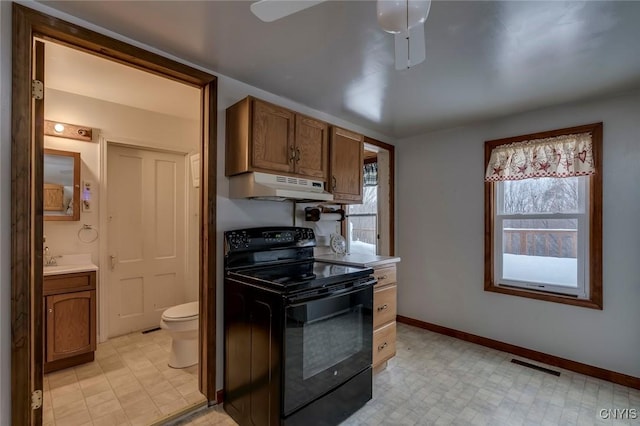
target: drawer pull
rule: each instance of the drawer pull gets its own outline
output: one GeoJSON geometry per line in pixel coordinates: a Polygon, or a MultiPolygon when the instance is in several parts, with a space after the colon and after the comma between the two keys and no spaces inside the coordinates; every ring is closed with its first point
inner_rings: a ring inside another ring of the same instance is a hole
{"type": "Polygon", "coordinates": [[[49,308],[48,311],[50,314],[53,313],[53,309],[51,308],[49,308]]]}
{"type": "Polygon", "coordinates": [[[388,308],[388,304],[385,304],[377,308],[378,313],[379,312],[387,309],[388,308]]]}
{"type": "Polygon", "coordinates": [[[388,276],[385,275],[377,277],[378,280],[384,280],[388,278],[386,277],[388,276]]]}
{"type": "Polygon", "coordinates": [[[384,343],[378,346],[378,351],[382,351],[384,349],[389,345],[387,344],[389,343],[385,342],[384,343]]]}

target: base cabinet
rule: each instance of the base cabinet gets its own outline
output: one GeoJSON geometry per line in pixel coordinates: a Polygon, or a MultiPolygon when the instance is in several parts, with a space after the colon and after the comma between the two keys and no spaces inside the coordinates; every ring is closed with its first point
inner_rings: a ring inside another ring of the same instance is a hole
{"type": "Polygon", "coordinates": [[[45,331],[44,354],[44,369],[45,373],[92,361],[96,347],[96,302],[95,277],[96,273],[92,272],[47,276],[44,280],[45,331]]]}
{"type": "Polygon", "coordinates": [[[396,354],[396,331],[397,297],[396,264],[374,267],[374,275],[378,281],[374,289],[373,320],[373,365],[374,369],[380,369],[386,367],[386,362],[396,354]]]}

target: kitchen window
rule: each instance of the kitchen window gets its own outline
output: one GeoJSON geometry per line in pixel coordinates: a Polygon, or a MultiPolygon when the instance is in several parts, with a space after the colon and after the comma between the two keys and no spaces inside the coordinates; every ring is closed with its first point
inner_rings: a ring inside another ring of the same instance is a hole
{"type": "Polygon", "coordinates": [[[602,309],[602,199],[601,151],[602,123],[485,142],[485,290],[598,309],[602,309]]]}

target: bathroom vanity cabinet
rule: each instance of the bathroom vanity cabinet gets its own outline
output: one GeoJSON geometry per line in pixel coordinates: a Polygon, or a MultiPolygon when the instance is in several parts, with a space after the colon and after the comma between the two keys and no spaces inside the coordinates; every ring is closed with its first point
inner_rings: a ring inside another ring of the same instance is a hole
{"type": "Polygon", "coordinates": [[[51,275],[45,275],[43,292],[44,296],[45,321],[44,326],[44,372],[46,373],[84,363],[93,361],[96,348],[97,333],[96,314],[96,271],[91,271],[51,275]]]}

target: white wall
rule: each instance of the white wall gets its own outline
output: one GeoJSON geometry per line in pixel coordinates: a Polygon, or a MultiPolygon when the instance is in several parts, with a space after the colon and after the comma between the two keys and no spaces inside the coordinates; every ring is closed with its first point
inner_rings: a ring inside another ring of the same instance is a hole
{"type": "Polygon", "coordinates": [[[0,1],[0,424],[5,425],[10,424],[11,398],[10,385],[11,381],[10,366],[11,335],[10,330],[10,302],[11,298],[10,281],[10,257],[11,253],[10,242],[10,209],[11,177],[10,168],[11,146],[11,119],[10,115],[11,105],[11,3],[6,1],[0,1]]]}
{"type": "Polygon", "coordinates": [[[431,133],[401,141],[397,144],[398,176],[399,255],[403,257],[399,267],[399,314],[633,376],[640,377],[640,306],[640,229],[638,222],[640,211],[640,135],[637,128],[640,115],[640,91],[611,98],[550,108],[467,127],[431,133]],[[483,214],[484,141],[494,139],[591,123],[604,122],[603,275],[604,311],[595,310],[483,291],[483,214]]]}

